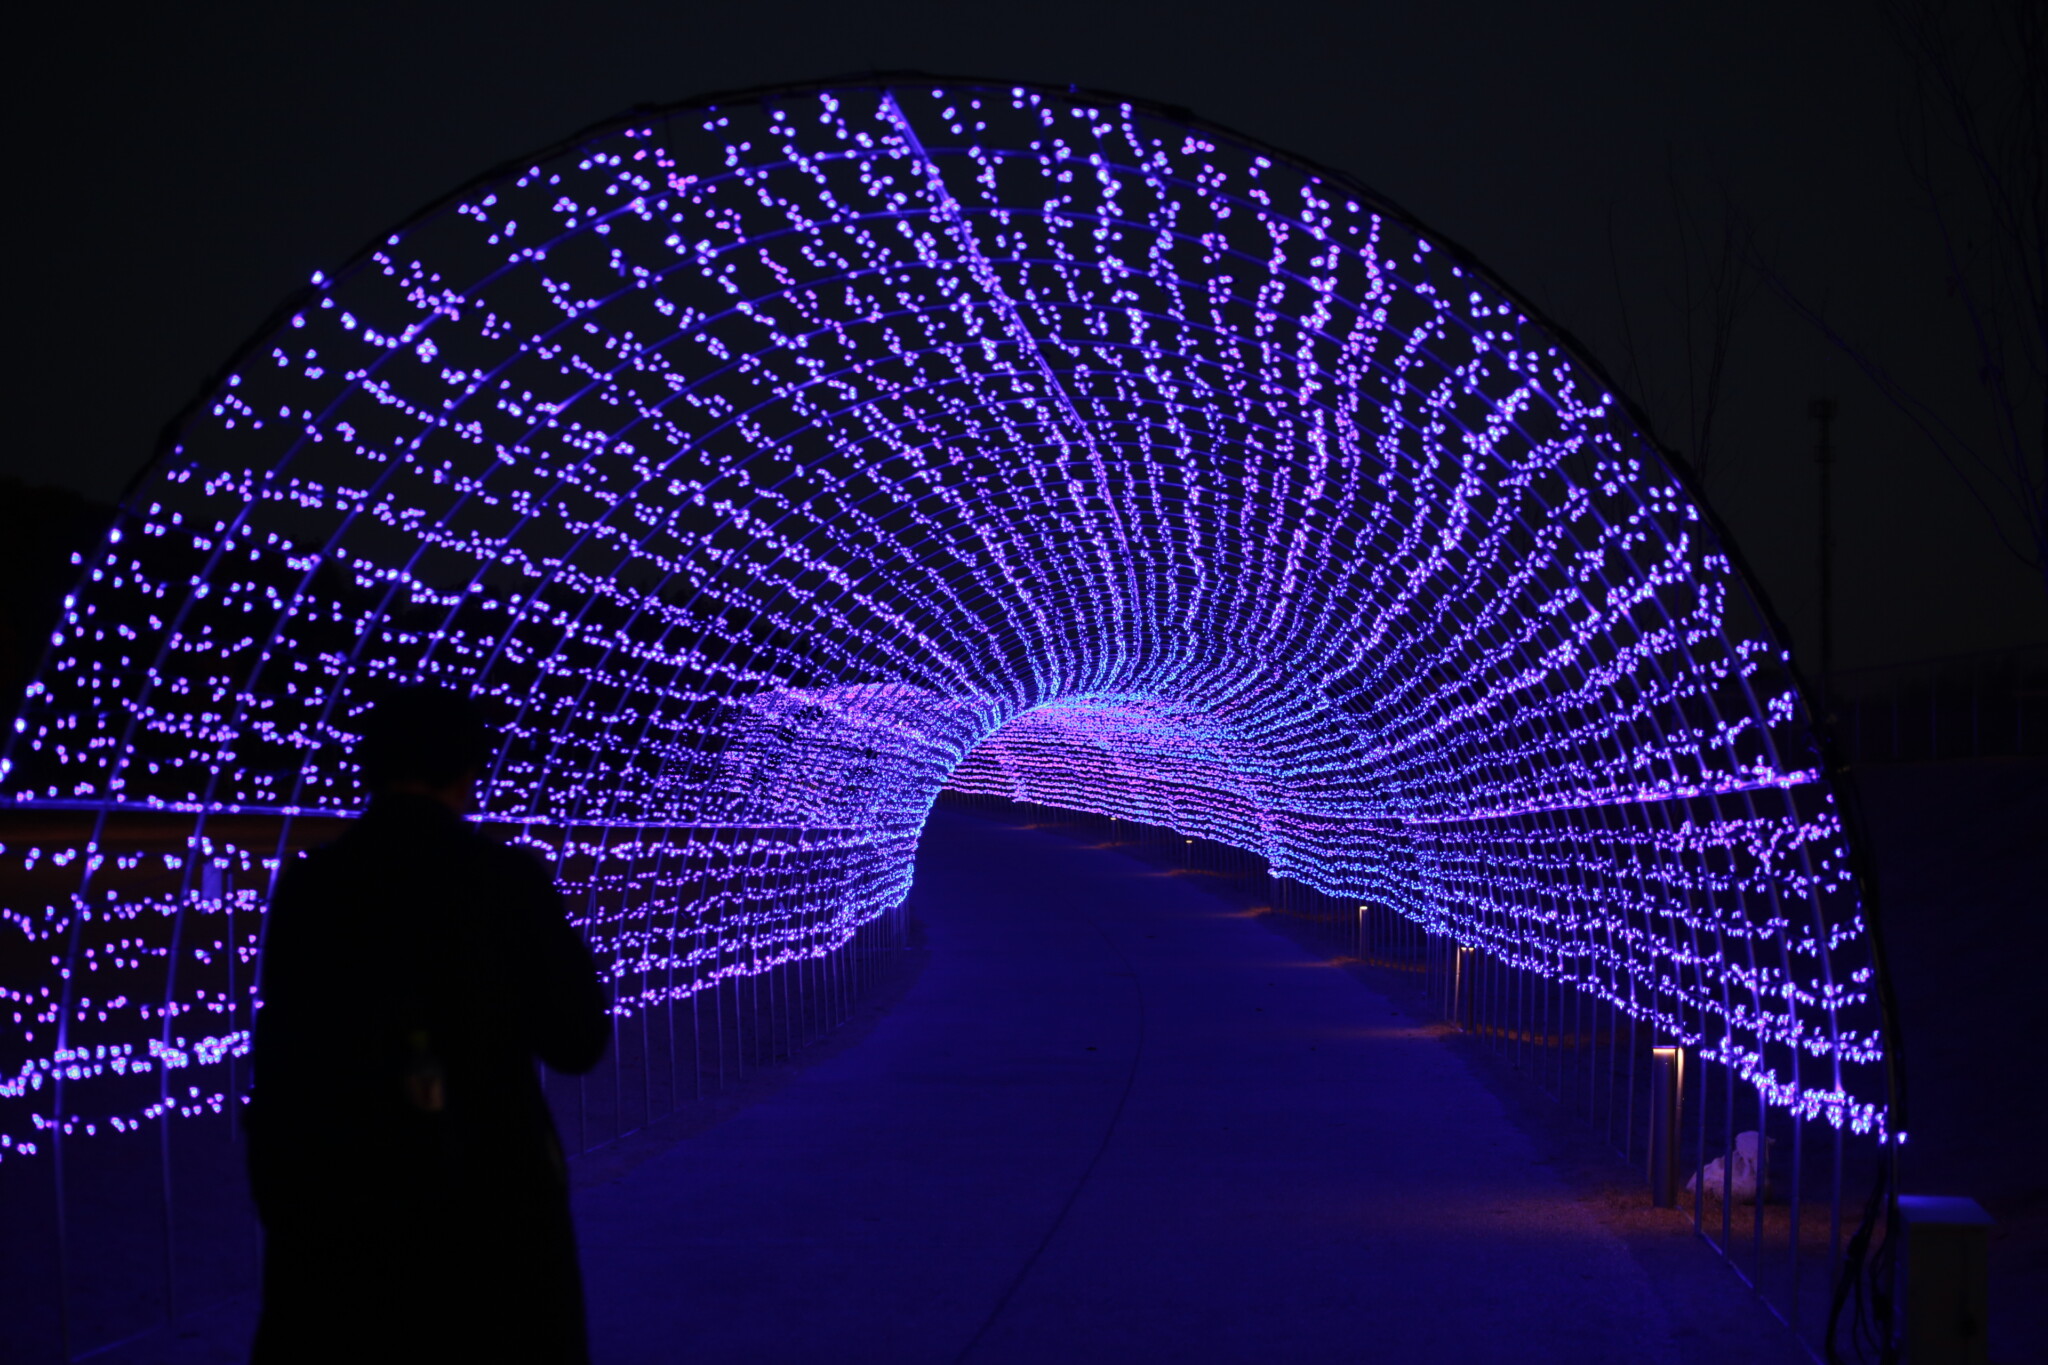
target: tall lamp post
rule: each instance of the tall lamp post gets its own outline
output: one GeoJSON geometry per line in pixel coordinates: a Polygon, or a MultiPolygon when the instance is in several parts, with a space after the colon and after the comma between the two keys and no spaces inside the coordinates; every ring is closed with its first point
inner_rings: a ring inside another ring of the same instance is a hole
{"type": "Polygon", "coordinates": [[[1831,729],[1835,718],[1835,700],[1832,683],[1833,647],[1832,615],[1833,597],[1832,466],[1831,424],[1837,412],[1837,404],[1832,398],[1817,398],[1810,401],[1809,416],[1820,424],[1815,456],[1819,477],[1818,587],[1819,591],[1819,664],[1818,683],[1823,722],[1831,729]]]}

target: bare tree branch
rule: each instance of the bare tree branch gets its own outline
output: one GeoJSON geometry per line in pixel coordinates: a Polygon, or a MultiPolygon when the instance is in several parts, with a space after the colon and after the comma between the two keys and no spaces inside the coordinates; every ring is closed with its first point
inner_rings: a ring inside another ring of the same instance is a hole
{"type": "Polygon", "coordinates": [[[1677,292],[1656,320],[1663,323],[1639,334],[1623,277],[1612,211],[1608,219],[1608,253],[1621,330],[1622,373],[1638,406],[1650,413],[1666,438],[1672,440],[1704,487],[1716,471],[1715,424],[1726,397],[1728,369],[1739,319],[1759,288],[1750,245],[1752,233],[1723,190],[1719,219],[1710,226],[1685,192],[1675,165],[1667,174],[1675,246],[1679,256],[1677,292]],[[1672,412],[1666,411],[1666,389],[1653,381],[1674,367],[1679,376],[1670,384],[1672,412]],[[1662,367],[1655,362],[1669,353],[1676,357],[1662,367]]]}
{"type": "Polygon", "coordinates": [[[1628,300],[1628,292],[1623,284],[1615,233],[1613,211],[1611,205],[1607,217],[1607,241],[1611,275],[1616,294],[1623,332],[1623,356],[1628,368],[1628,382],[1638,407],[1649,412],[1651,405],[1641,363],[1641,352],[1636,340],[1628,300]]]}
{"type": "Polygon", "coordinates": [[[1769,287],[1859,369],[1928,442],[1984,511],[2002,545],[2030,568],[2048,589],[2048,277],[2048,62],[2048,9],[2035,0],[1882,0],[1881,8],[1913,79],[1901,126],[1905,166],[1941,247],[1940,274],[1971,340],[1984,405],[1981,437],[1961,412],[1943,412],[1861,345],[1832,326],[1758,251],[1750,255],[1769,287]],[[2025,530],[2017,540],[2007,527],[2015,513],[2025,530]]]}

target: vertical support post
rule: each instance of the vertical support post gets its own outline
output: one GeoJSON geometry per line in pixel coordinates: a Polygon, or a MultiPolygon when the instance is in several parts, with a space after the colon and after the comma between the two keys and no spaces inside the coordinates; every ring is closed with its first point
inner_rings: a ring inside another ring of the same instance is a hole
{"type": "Polygon", "coordinates": [[[1977,758],[1982,757],[1981,730],[1981,698],[1983,670],[1981,664],[1973,666],[1971,676],[1971,740],[1970,757],[1977,758]]]}
{"type": "Polygon", "coordinates": [[[1787,1197],[1788,1234],[1788,1260],[1790,1284],[1788,1320],[1796,1335],[1800,1330],[1801,1227],[1804,1168],[1804,1119],[1796,1108],[1792,1113],[1792,1149],[1790,1186],[1787,1197]]]}
{"type": "Polygon", "coordinates": [[[1679,1144],[1684,1056],[1682,1047],[1671,1045],[1652,1047],[1649,1159],[1649,1172],[1653,1206],[1661,1208],[1675,1207],[1678,1190],[1679,1144]]]}
{"type": "Polygon", "coordinates": [[[1891,731],[1889,757],[1895,762],[1903,757],[1900,729],[1902,704],[1901,699],[1903,685],[1899,675],[1895,673],[1890,691],[1891,706],[1890,711],[1891,731]]]}
{"type": "Polygon", "coordinates": [[[1461,1030],[1465,1029],[1466,998],[1470,992],[1470,948],[1457,944],[1453,950],[1450,986],[1450,1023],[1461,1030]]]}
{"type": "Polygon", "coordinates": [[[1819,699],[1824,721],[1831,733],[1835,714],[1833,695],[1833,596],[1832,469],[1834,461],[1831,439],[1831,424],[1837,412],[1837,404],[1832,398],[1816,398],[1810,402],[1809,412],[1820,428],[1815,457],[1819,472],[1819,523],[1818,566],[1819,614],[1819,699]]]}
{"type": "Polygon", "coordinates": [[[1634,1133],[1633,1120],[1636,1093],[1634,1085],[1638,1055],[1636,1048],[1637,1020],[1631,1012],[1628,1016],[1628,1027],[1626,1095],[1623,1128],[1624,1132],[1623,1153],[1625,1161],[1632,1161],[1634,1133]]]}
{"type": "MultiPolygon", "coordinates": [[[[70,1272],[72,1262],[68,1225],[68,1206],[65,1194],[64,1134],[61,1125],[65,1082],[60,1070],[52,1087],[52,1113],[61,1121],[50,1130],[51,1159],[53,1168],[53,1223],[56,1278],[56,1303],[62,1358],[67,1362],[74,1359],[70,1272]]],[[[159,1128],[164,1165],[166,1226],[169,1219],[168,1192],[168,1139],[159,1128]]],[[[172,1243],[167,1233],[165,1244],[166,1283],[171,1283],[172,1243]]],[[[163,1125],[168,1123],[167,1117],[160,1115],[163,1125]]]]}

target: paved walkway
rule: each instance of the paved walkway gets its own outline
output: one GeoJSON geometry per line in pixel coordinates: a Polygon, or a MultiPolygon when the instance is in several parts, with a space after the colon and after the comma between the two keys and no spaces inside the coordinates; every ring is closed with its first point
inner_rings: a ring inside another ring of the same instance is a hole
{"type": "MultiPolygon", "coordinates": [[[[1090,1362],[1103,1361],[1673,1362],[1701,1357],[1623,1241],[1566,1189],[1467,1064],[1377,993],[1190,883],[1068,838],[941,811],[927,830],[912,908],[928,935],[930,962],[902,1000],[857,1044],[821,1060],[749,1110],[577,1195],[598,1365],[680,1361],[1090,1362]]],[[[1761,1313],[1703,1249],[1704,1273],[1723,1276],[1730,1314],[1761,1313]]]]}

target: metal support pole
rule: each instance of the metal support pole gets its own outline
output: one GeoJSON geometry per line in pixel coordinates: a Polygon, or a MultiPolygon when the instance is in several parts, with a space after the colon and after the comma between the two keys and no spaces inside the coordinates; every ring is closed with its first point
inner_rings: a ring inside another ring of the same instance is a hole
{"type": "Polygon", "coordinates": [[[1470,949],[1462,945],[1456,945],[1452,954],[1450,981],[1450,1022],[1462,1031],[1465,1027],[1464,1017],[1466,997],[1469,991],[1468,981],[1470,949]]]}
{"type": "Polygon", "coordinates": [[[1656,1046],[1652,1050],[1649,1162],[1651,1193],[1654,1207],[1675,1207],[1678,1193],[1679,1144],[1684,1056],[1679,1046],[1656,1046]]]}
{"type": "Polygon", "coordinates": [[[1819,472],[1819,533],[1818,556],[1819,622],[1819,700],[1824,719],[1831,732],[1835,713],[1833,694],[1833,596],[1832,469],[1834,461],[1831,439],[1831,424],[1837,413],[1837,403],[1831,398],[1816,398],[1810,402],[1809,414],[1821,426],[1815,456],[1819,472]]]}

